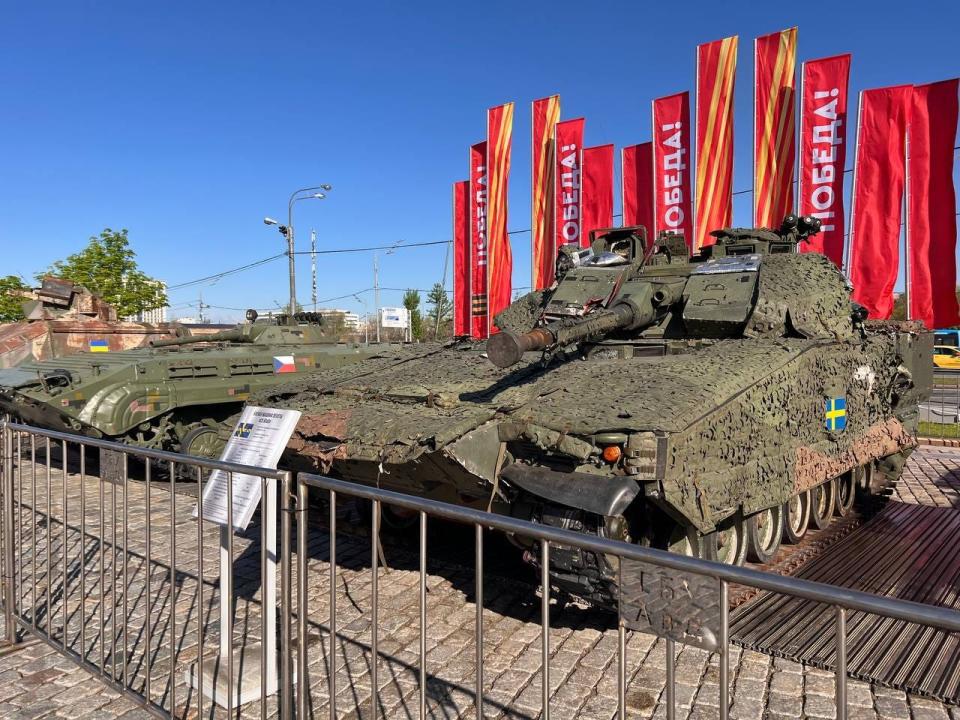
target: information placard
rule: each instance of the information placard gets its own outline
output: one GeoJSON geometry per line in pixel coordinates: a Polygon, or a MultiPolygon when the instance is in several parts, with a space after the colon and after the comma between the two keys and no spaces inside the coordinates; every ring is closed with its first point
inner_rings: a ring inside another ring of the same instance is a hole
{"type": "MultiPolygon", "coordinates": [[[[300,411],[249,406],[245,407],[220,459],[227,462],[274,469],[301,415],[300,411]]],[[[247,527],[260,500],[261,494],[261,478],[254,475],[233,473],[232,492],[233,529],[243,529],[247,527]]],[[[204,488],[203,495],[203,519],[224,525],[228,524],[227,501],[228,473],[221,470],[214,470],[204,488]]],[[[199,513],[195,507],[194,517],[199,513]]]]}

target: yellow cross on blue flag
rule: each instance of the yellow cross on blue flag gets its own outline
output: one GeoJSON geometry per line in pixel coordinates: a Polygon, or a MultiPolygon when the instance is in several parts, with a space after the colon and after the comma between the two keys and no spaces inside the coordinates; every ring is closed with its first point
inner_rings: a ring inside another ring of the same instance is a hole
{"type": "Polygon", "coordinates": [[[826,429],[832,431],[841,431],[845,429],[847,421],[846,401],[844,396],[836,398],[826,398],[825,405],[825,415],[826,429]]]}

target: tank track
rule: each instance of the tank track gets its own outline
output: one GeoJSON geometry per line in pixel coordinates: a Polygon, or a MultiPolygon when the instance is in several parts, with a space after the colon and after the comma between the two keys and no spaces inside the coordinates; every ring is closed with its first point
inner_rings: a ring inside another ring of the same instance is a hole
{"type": "MultiPolygon", "coordinates": [[[[617,612],[620,600],[617,559],[572,547],[551,546],[550,576],[552,585],[560,592],[580,599],[590,604],[617,612]]],[[[782,575],[791,575],[815,556],[825,551],[836,542],[857,529],[861,524],[879,511],[893,494],[900,475],[893,479],[883,478],[882,485],[869,495],[858,495],[853,511],[845,517],[834,517],[828,528],[819,531],[811,529],[797,545],[782,545],[771,562],[763,564],[750,563],[750,567],[782,575]]],[[[657,574],[651,566],[628,561],[622,567],[623,594],[627,606],[631,605],[628,598],[659,593],[652,583],[658,582],[657,574]]],[[[603,537],[601,518],[589,518],[574,514],[562,515],[558,514],[543,514],[539,521],[547,524],[603,537]]],[[[733,587],[731,591],[731,605],[735,607],[753,597],[757,591],[744,587],[733,587]]],[[[539,568],[539,558],[530,554],[531,563],[539,568]]],[[[631,617],[626,617],[628,626],[632,626],[631,617]]]]}

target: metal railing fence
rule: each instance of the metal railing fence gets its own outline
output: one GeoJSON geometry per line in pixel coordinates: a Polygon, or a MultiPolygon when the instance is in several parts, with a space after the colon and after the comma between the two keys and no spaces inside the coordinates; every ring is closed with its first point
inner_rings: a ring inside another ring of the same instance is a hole
{"type": "MultiPolygon", "coordinates": [[[[474,632],[475,652],[475,695],[476,717],[484,717],[483,544],[484,530],[495,530],[531,539],[539,544],[541,580],[541,719],[550,719],[550,608],[551,594],[549,568],[551,547],[578,548],[617,560],[616,571],[622,588],[625,562],[718,580],[719,640],[719,717],[724,720],[729,717],[730,700],[729,633],[729,586],[734,584],[800,598],[835,608],[835,697],[838,720],[847,718],[847,613],[853,610],[960,633],[960,612],[747,568],[721,564],[505,516],[316,475],[299,474],[297,478],[297,559],[298,591],[297,604],[298,636],[305,639],[309,614],[306,600],[309,572],[306,545],[310,527],[306,511],[310,488],[326,491],[329,499],[329,626],[330,668],[336,668],[335,641],[337,632],[336,579],[337,502],[340,495],[371,501],[371,539],[378,537],[382,503],[419,514],[419,607],[420,619],[419,668],[419,717],[427,718],[426,589],[427,527],[428,517],[472,525],[475,532],[476,619],[474,632]]],[[[377,657],[379,616],[377,544],[371,540],[370,556],[372,592],[370,614],[371,717],[378,717],[377,657]]],[[[617,662],[618,678],[618,718],[626,718],[626,626],[621,612],[618,624],[617,662]]],[[[675,641],[666,638],[666,717],[676,717],[675,641]]],[[[328,672],[329,717],[338,717],[336,672],[328,672]]],[[[304,719],[311,704],[309,683],[297,692],[297,717],[304,719]]],[[[308,648],[302,643],[296,659],[299,678],[307,678],[308,648]]],[[[290,627],[280,645],[291,648],[290,627]]],[[[624,600],[622,595],[617,599],[622,612],[624,600]]]]}
{"type": "MultiPolygon", "coordinates": [[[[265,671],[260,674],[259,717],[312,718],[310,619],[310,590],[318,584],[310,569],[311,521],[308,510],[311,491],[328,497],[328,628],[330,655],[326,677],[330,718],[356,708],[337,708],[337,537],[341,496],[370,501],[370,646],[370,716],[378,717],[380,605],[378,538],[384,504],[415,513],[418,521],[419,632],[418,701],[421,718],[428,713],[427,596],[428,520],[444,520],[473,526],[475,604],[473,690],[477,717],[484,717],[489,689],[484,674],[484,536],[494,530],[530,539],[540,562],[541,717],[549,719],[551,698],[551,552],[579,548],[610,560],[619,587],[632,564],[711,580],[720,624],[714,649],[719,656],[719,717],[727,718],[730,706],[730,585],[739,585],[833,606],[837,718],[847,717],[847,620],[851,610],[959,633],[960,612],[693,558],[523,520],[316,475],[287,473],[133,447],[1,421],[3,457],[0,466],[0,571],[6,639],[12,643],[27,635],[37,637],[159,717],[208,716],[214,711],[212,700],[179,676],[196,659],[195,677],[203,678],[205,662],[226,666],[225,710],[236,715],[234,649],[247,647],[251,636],[260,630],[260,668],[269,668],[270,625],[279,609],[279,685],[276,699],[265,671]],[[229,534],[219,585],[215,568],[219,526],[201,518],[205,470],[226,472],[229,504],[234,474],[259,476],[264,498],[271,482],[280,482],[280,607],[245,594],[246,619],[237,633],[235,605],[250,588],[236,586],[234,566],[239,543],[254,569],[262,588],[271,568],[269,522],[260,522],[259,533],[229,534]],[[116,477],[100,478],[92,474],[93,453],[119,453],[116,477]],[[210,624],[227,602],[226,623],[220,636],[210,624]],[[195,488],[196,499],[183,494],[184,488],[195,488]],[[177,481],[185,468],[191,479],[177,481]],[[199,499],[200,519],[192,513],[199,499]]],[[[627,691],[625,597],[616,597],[621,611],[617,627],[617,715],[625,718],[627,691]]],[[[675,640],[666,635],[666,717],[674,717],[676,706],[675,640]]]]}
{"type": "Polygon", "coordinates": [[[960,441],[960,370],[937,368],[934,372],[934,381],[931,397],[920,405],[919,430],[917,434],[921,437],[960,441]]]}
{"type": "MultiPolygon", "coordinates": [[[[226,474],[229,506],[235,473],[260,477],[262,497],[267,497],[268,484],[279,480],[285,492],[291,491],[290,473],[140,448],[9,422],[0,422],[3,444],[2,483],[3,613],[7,643],[16,643],[26,634],[39,639],[90,671],[154,715],[166,718],[184,716],[194,707],[199,718],[212,710],[211,700],[183,677],[192,662],[199,683],[207,671],[215,678],[226,672],[225,704],[229,715],[235,708],[234,648],[236,644],[233,533],[223,574],[216,572],[217,524],[203,519],[203,487],[206,471],[221,470],[226,474]],[[225,617],[224,638],[207,628],[209,618],[225,617]],[[90,467],[99,463],[101,476],[110,464],[111,452],[115,477],[96,477],[90,467]],[[191,485],[196,488],[196,499],[182,494],[191,485]],[[224,614],[224,597],[230,602],[224,614]]],[[[274,608],[261,608],[258,629],[255,618],[240,629],[245,636],[258,631],[265,641],[276,618],[274,608]]],[[[266,523],[261,523],[259,568],[263,579],[268,565],[266,523]]],[[[260,717],[267,718],[267,674],[261,672],[260,717]]],[[[261,668],[268,667],[267,642],[261,642],[261,668]]]]}

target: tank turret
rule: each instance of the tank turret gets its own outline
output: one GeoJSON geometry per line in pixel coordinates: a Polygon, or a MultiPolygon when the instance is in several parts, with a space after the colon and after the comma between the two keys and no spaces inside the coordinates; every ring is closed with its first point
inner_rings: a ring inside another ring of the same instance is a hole
{"type": "Polygon", "coordinates": [[[678,251],[672,237],[662,237],[648,251],[642,228],[613,229],[593,240],[588,250],[561,249],[558,260],[558,283],[548,298],[538,326],[521,333],[506,329],[487,340],[487,355],[493,364],[504,369],[520,362],[524,352],[559,349],[583,341],[599,339],[619,332],[637,334],[662,320],[669,312],[683,318],[691,333],[714,338],[736,335],[744,326],[756,301],[756,276],[763,254],[795,252],[797,243],[820,230],[820,220],[790,215],[778,230],[726,229],[712,233],[717,241],[691,264],[678,251]],[[656,270],[677,260],[686,266],[681,274],[656,270]]]}

